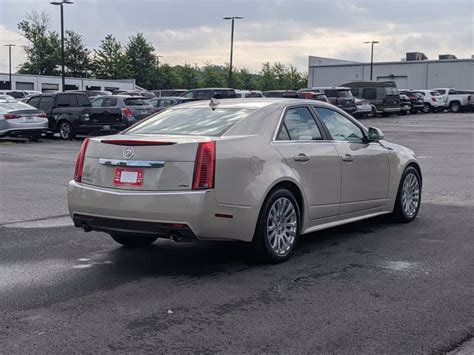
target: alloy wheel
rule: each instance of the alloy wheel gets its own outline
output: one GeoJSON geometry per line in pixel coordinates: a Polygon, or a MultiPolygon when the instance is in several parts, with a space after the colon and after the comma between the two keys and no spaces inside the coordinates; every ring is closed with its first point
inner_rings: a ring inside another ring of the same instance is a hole
{"type": "Polygon", "coordinates": [[[267,227],[266,229],[268,242],[273,252],[279,256],[284,256],[290,252],[295,242],[298,225],[297,226],[298,220],[296,209],[292,201],[285,197],[281,197],[274,202],[267,217],[267,227]]]}
{"type": "Polygon", "coordinates": [[[406,216],[410,218],[414,216],[418,209],[420,201],[420,186],[419,181],[417,177],[414,173],[408,173],[405,178],[402,189],[401,202],[401,206],[406,216]]]}

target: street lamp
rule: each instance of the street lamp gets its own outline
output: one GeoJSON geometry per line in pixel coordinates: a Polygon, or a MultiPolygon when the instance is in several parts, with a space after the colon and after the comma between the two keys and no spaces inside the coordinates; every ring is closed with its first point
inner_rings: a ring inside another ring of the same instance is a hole
{"type": "Polygon", "coordinates": [[[11,90],[13,89],[12,84],[12,78],[11,61],[11,47],[16,46],[15,44],[6,44],[5,46],[9,47],[9,90],[11,90]]]}
{"type": "Polygon", "coordinates": [[[378,44],[380,42],[376,41],[366,41],[368,42],[364,42],[364,44],[371,44],[371,55],[370,72],[370,79],[372,82],[373,74],[373,56],[374,44],[378,44]]]}
{"type": "Polygon", "coordinates": [[[61,26],[61,63],[62,85],[62,91],[65,91],[65,76],[64,61],[65,63],[64,54],[64,24],[63,5],[66,4],[73,4],[73,1],[69,0],[63,0],[59,1],[53,1],[49,3],[53,5],[58,5],[60,6],[61,26]]]}
{"type": "Polygon", "coordinates": [[[162,58],[165,56],[161,55],[156,55],[157,65],[157,69],[159,69],[160,62],[160,58],[162,58]]]}
{"type": "Polygon", "coordinates": [[[243,19],[243,17],[235,16],[231,16],[233,17],[223,17],[224,20],[231,20],[231,40],[230,59],[229,78],[228,84],[230,88],[231,86],[232,88],[232,76],[233,56],[233,49],[234,29],[234,21],[236,20],[243,19]]]}

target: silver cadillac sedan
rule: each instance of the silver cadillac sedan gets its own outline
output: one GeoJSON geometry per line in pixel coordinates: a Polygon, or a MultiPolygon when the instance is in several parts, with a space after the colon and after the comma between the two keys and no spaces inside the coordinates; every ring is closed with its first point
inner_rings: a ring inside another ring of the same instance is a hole
{"type": "Polygon", "coordinates": [[[398,221],[409,222],[415,219],[420,207],[422,183],[421,170],[412,150],[383,140],[382,130],[371,127],[367,129],[352,117],[336,107],[319,101],[294,99],[235,99],[219,101],[212,99],[172,107],[133,126],[121,134],[84,140],[77,158],[74,179],[69,183],[68,200],[70,214],[76,226],[88,230],[107,232],[116,242],[128,247],[147,246],[160,237],[178,240],[237,240],[252,243],[256,255],[269,262],[282,262],[290,256],[297,246],[300,235],[384,214],[392,214],[398,221]]]}

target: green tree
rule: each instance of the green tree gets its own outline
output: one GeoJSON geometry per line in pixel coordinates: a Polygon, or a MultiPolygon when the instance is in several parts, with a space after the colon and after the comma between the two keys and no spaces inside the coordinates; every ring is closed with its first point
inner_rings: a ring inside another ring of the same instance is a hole
{"type": "Polygon", "coordinates": [[[257,81],[258,89],[264,91],[277,89],[276,79],[276,76],[274,72],[273,68],[269,62],[267,62],[262,64],[262,68],[260,72],[259,73],[259,77],[257,81]]]}
{"type": "Polygon", "coordinates": [[[175,67],[176,73],[178,74],[182,81],[182,86],[179,87],[189,89],[196,88],[200,86],[200,73],[198,69],[194,68],[190,65],[186,64],[183,66],[180,65],[175,67]]]}
{"type": "Polygon", "coordinates": [[[113,36],[109,34],[101,42],[98,50],[94,50],[93,71],[95,77],[102,79],[111,79],[130,78],[131,74],[128,68],[127,58],[121,45],[113,36]]]}
{"type": "Polygon", "coordinates": [[[184,82],[180,76],[178,71],[175,66],[174,68],[168,64],[163,64],[158,68],[157,68],[154,76],[155,80],[154,88],[160,89],[181,88],[185,88],[184,82]]]}
{"type": "Polygon", "coordinates": [[[258,75],[250,73],[249,69],[243,68],[242,68],[238,70],[233,74],[235,86],[235,88],[247,90],[255,90],[257,87],[257,79],[258,75]]]}
{"type": "Polygon", "coordinates": [[[151,43],[146,40],[142,33],[139,33],[130,37],[125,52],[127,59],[128,67],[133,78],[135,78],[137,85],[143,86],[145,88],[152,89],[155,81],[154,78],[155,69],[157,65],[157,59],[154,53],[155,49],[151,43]]]}
{"type": "Polygon", "coordinates": [[[60,41],[57,33],[50,30],[50,17],[44,12],[39,13],[34,10],[27,14],[25,19],[18,23],[18,28],[23,36],[28,42],[24,47],[27,59],[20,67],[18,72],[27,74],[54,75],[58,73],[58,67],[60,63],[60,41]]]}
{"type": "Polygon", "coordinates": [[[201,85],[205,87],[223,87],[227,86],[227,72],[224,67],[210,64],[211,63],[207,63],[201,70],[201,74],[202,78],[201,81],[201,85]]]}
{"type": "Polygon", "coordinates": [[[66,30],[65,43],[65,60],[66,72],[68,76],[75,77],[82,77],[87,76],[87,73],[90,68],[89,50],[84,44],[82,36],[75,32],[71,30],[66,30]]]}

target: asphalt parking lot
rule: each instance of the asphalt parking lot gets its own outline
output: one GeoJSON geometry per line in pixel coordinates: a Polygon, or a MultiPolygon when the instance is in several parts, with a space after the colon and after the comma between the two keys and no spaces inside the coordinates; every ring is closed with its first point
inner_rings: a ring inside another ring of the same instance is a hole
{"type": "Polygon", "coordinates": [[[381,354],[470,352],[474,330],[474,146],[474,113],[457,114],[443,113],[363,120],[364,124],[382,128],[387,140],[402,144],[416,151],[423,171],[424,189],[419,217],[411,224],[393,224],[386,216],[311,234],[303,239],[297,252],[288,262],[278,265],[259,265],[246,258],[247,246],[237,243],[176,243],[160,240],[149,249],[127,250],[118,246],[107,235],[95,232],[85,233],[73,227],[67,213],[66,192],[81,141],[66,142],[55,139],[32,143],[4,140],[0,142],[0,344],[4,353],[113,353],[145,352],[162,353],[360,353],[381,354]]]}

